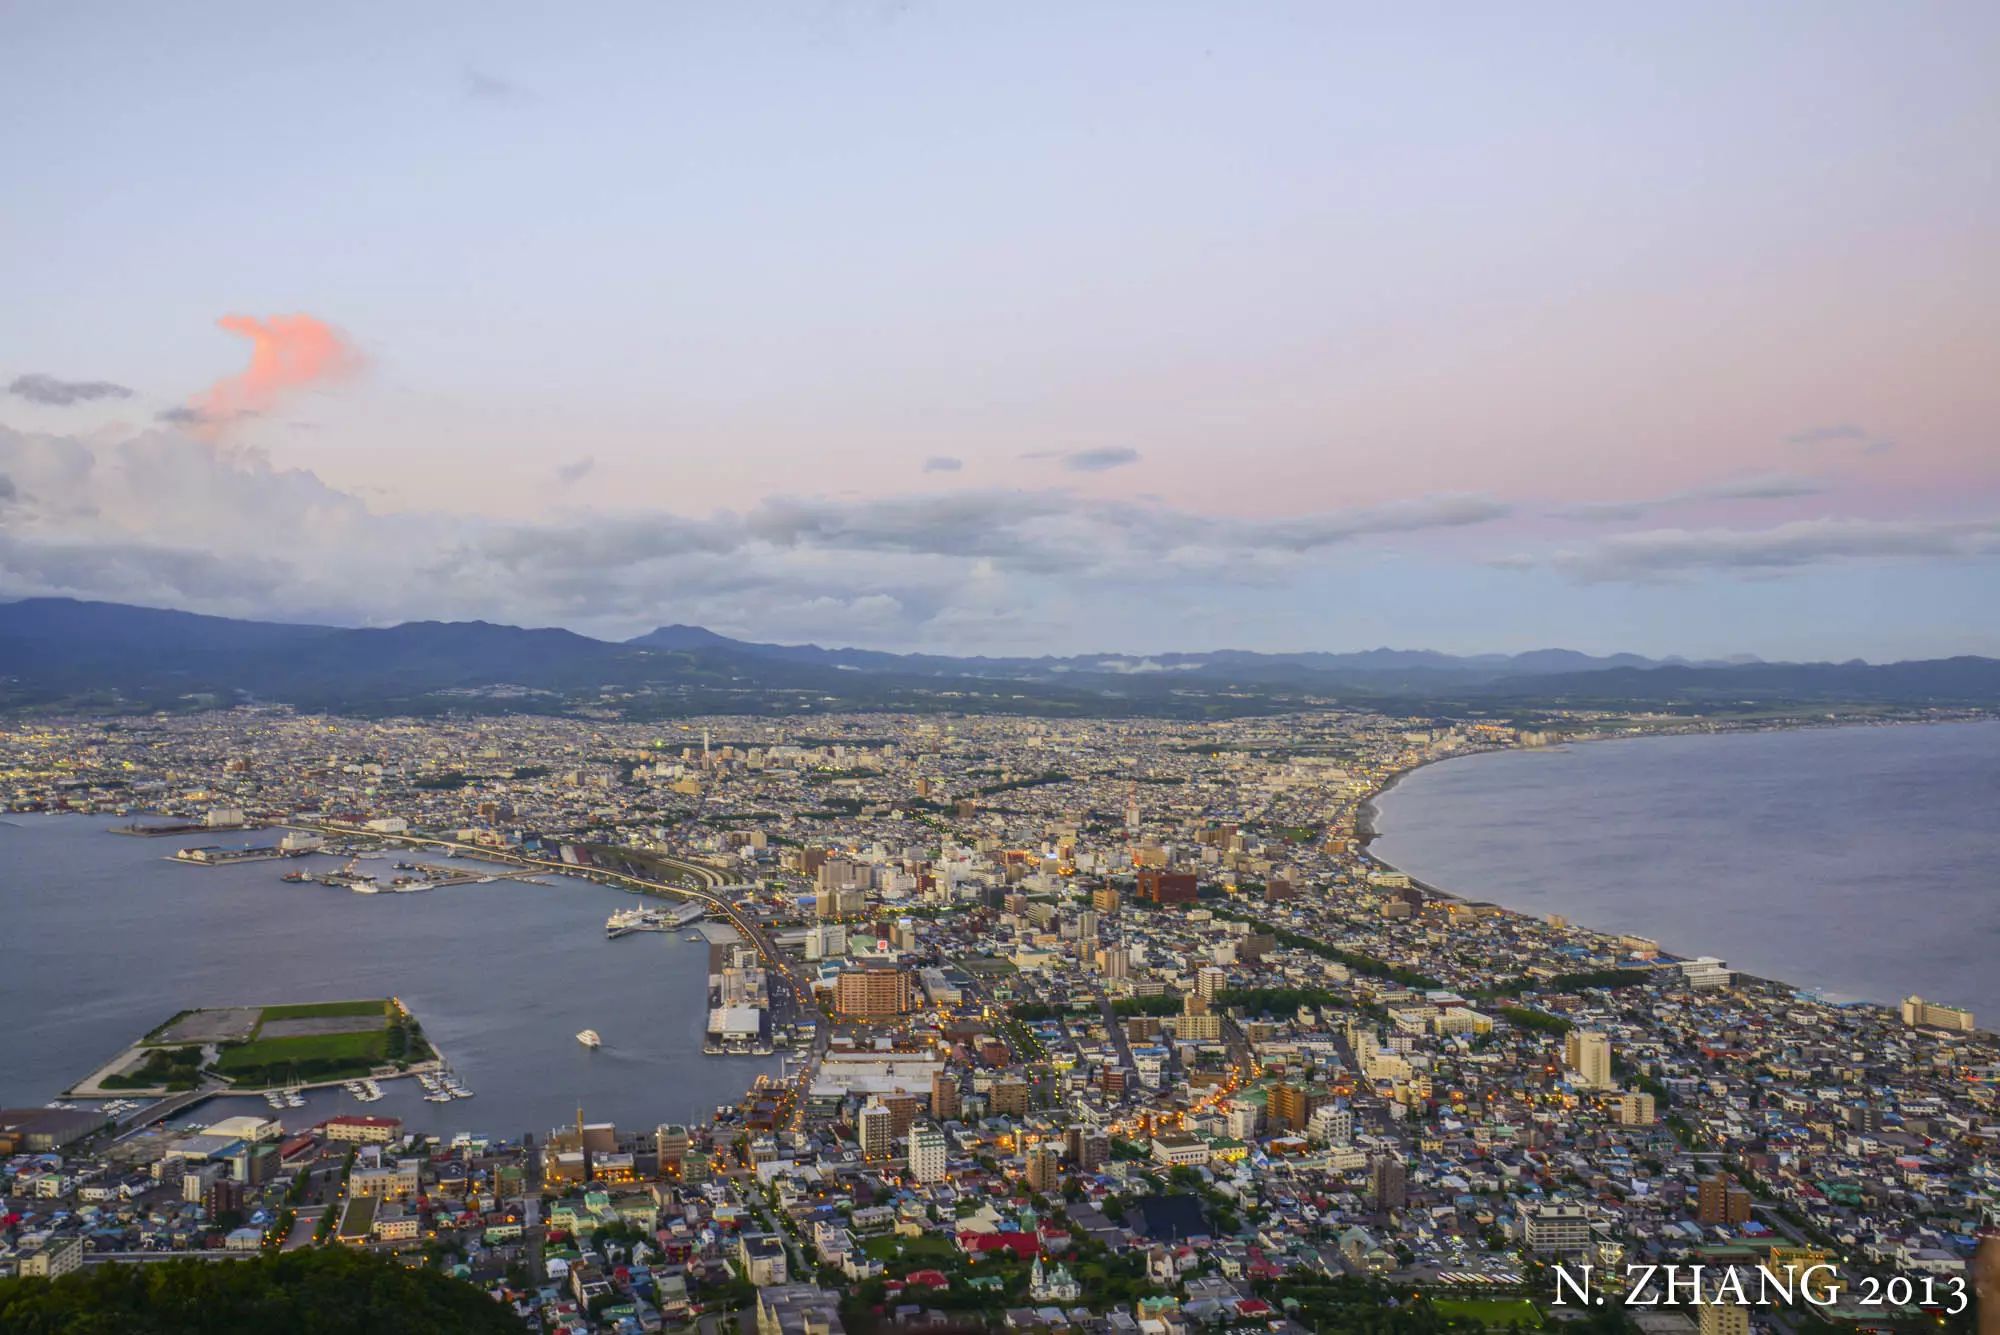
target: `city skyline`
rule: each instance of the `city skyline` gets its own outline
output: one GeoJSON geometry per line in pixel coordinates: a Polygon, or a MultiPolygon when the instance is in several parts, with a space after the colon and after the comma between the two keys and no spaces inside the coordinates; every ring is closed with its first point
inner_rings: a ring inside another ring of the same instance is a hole
{"type": "Polygon", "coordinates": [[[524,9],[435,10],[384,54],[365,6],[270,32],[223,4],[185,15],[75,7],[0,18],[0,104],[35,126],[0,239],[11,303],[0,319],[0,598],[58,595],[336,625],[475,618],[621,638],[680,622],[751,640],[990,654],[1398,648],[1882,660],[2000,652],[2000,406],[1987,371],[2000,347],[1991,66],[2000,19],[1948,6],[1927,24],[1857,6],[1790,15],[1583,13],[1536,27],[1501,18],[1274,8],[1225,22],[1194,8],[977,15],[912,4],[733,12],[615,8],[588,34],[524,9]]]}

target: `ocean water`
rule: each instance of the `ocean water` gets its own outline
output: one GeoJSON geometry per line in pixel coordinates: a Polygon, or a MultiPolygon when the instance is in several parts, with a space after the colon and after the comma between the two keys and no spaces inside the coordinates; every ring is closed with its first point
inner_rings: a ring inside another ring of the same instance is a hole
{"type": "Polygon", "coordinates": [[[1436,888],[1535,914],[1559,913],[1584,926],[1637,933],[1678,954],[1713,954],[1739,969],[1847,999],[1893,1002],[1911,993],[1974,1009],[1981,1027],[2000,1027],[2000,721],[1627,739],[1463,758],[1417,769],[1379,798],[1374,855],[1436,888]]]}
{"type": "MultiPolygon", "coordinates": [[[[0,1106],[39,1105],[84,1077],[146,1031],[183,1008],[398,995],[476,1097],[432,1105],[412,1080],[384,1082],[385,1099],[364,1106],[337,1089],[310,1093],[307,1106],[281,1115],[289,1128],[341,1111],[400,1116],[413,1128],[512,1137],[572,1121],[580,1104],[587,1118],[646,1128],[664,1121],[705,1120],[717,1104],[734,1101],[776,1059],[703,1055],[708,948],[677,933],[646,933],[605,941],[604,920],[633,896],[563,876],[374,896],[278,879],[292,868],[332,869],[331,858],[207,868],[167,862],[176,847],[201,842],[264,843],[273,836],[234,834],[217,838],[131,838],[108,833],[120,821],[76,816],[13,816],[0,823],[0,1106]],[[600,1030],[605,1046],[590,1052],[573,1037],[584,1027],[600,1030]]],[[[219,1100],[212,1111],[270,1111],[260,1098],[219,1100]]],[[[395,857],[362,865],[388,879],[395,857]]]]}

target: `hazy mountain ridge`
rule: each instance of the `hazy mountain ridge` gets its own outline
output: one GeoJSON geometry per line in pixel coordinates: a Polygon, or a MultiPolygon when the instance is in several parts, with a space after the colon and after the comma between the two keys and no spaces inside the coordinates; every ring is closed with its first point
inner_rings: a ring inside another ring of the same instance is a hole
{"type": "Polygon", "coordinates": [[[263,622],[115,604],[39,598],[0,605],[0,708],[167,707],[264,699],[324,710],[372,713],[466,709],[543,711],[594,706],[638,717],[698,712],[897,708],[1064,714],[1170,713],[1178,716],[1254,712],[1334,701],[1400,707],[1464,707],[1487,713],[1557,705],[1670,704],[1691,707],[1757,702],[2000,705],[2000,660],[1972,657],[1887,664],[1700,663],[1554,649],[1468,656],[1383,648],[1350,653],[1237,651],[1020,657],[952,656],[739,641],[696,626],[665,626],[626,642],[604,641],[561,629],[427,620],[374,629],[263,622]]]}

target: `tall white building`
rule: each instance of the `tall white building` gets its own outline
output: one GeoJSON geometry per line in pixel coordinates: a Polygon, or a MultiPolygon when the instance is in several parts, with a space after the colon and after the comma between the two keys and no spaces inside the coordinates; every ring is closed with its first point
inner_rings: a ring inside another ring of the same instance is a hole
{"type": "Polygon", "coordinates": [[[908,1138],[908,1169],[912,1178],[919,1182],[935,1182],[943,1179],[946,1173],[947,1141],[943,1131],[930,1124],[912,1125],[908,1138]]]}
{"type": "Polygon", "coordinates": [[[1351,1145],[1353,1140],[1353,1114],[1350,1108],[1328,1103],[1314,1110],[1308,1125],[1309,1139],[1320,1144],[1338,1146],[1351,1145]]]}
{"type": "Polygon", "coordinates": [[[848,953],[848,938],[846,926],[839,923],[816,923],[806,928],[805,949],[805,958],[809,961],[839,958],[848,953]]]}
{"type": "Polygon", "coordinates": [[[1611,1042],[1606,1034],[1592,1030],[1574,1030],[1567,1035],[1565,1049],[1565,1065],[1575,1078],[1574,1083],[1586,1089],[1607,1089],[1613,1086],[1611,1042]]]}
{"type": "Polygon", "coordinates": [[[1523,1218],[1524,1240],[1531,1251],[1541,1254],[1572,1254],[1587,1251],[1590,1244],[1589,1216],[1583,1206],[1563,1204],[1546,1203],[1527,1210],[1523,1218]]]}

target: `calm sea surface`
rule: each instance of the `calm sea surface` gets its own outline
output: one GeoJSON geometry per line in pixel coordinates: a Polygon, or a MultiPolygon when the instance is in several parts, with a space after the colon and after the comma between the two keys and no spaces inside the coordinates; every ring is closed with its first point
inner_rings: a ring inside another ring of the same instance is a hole
{"type": "Polygon", "coordinates": [[[1644,934],[1674,953],[1719,955],[1736,968],[1840,997],[1892,1002],[1910,993],[1974,1009],[1981,1027],[2000,1026],[2000,722],[1633,739],[1463,758],[1415,770],[1380,799],[1375,855],[1434,887],[1532,913],[1559,913],[1582,925],[1644,934]]]}
{"type": "MultiPolygon", "coordinates": [[[[586,1117],[635,1127],[707,1117],[717,1103],[731,1102],[776,1059],[704,1056],[707,947],[670,932],[604,940],[604,918],[634,898],[606,887],[552,875],[545,886],[512,880],[411,894],[366,894],[279,881],[286,869],[332,869],[330,857],[205,869],[162,861],[197,838],[131,838],[108,833],[117,820],[66,816],[0,817],[0,1106],[41,1105],[177,1010],[201,1006],[400,996],[476,1097],[444,1104],[426,1103],[413,1080],[384,1082],[385,1099],[364,1106],[338,1090],[311,1092],[307,1107],[281,1114],[290,1127],[339,1111],[396,1115],[414,1128],[512,1137],[571,1121],[580,1102],[586,1117]],[[586,1026],[600,1031],[605,1046],[592,1053],[573,1038],[586,1026]]],[[[211,1111],[270,1111],[256,1098],[219,1100],[211,1111]]],[[[275,836],[230,834],[216,843],[268,843],[275,836]]],[[[391,858],[361,865],[389,880],[391,858]]]]}

